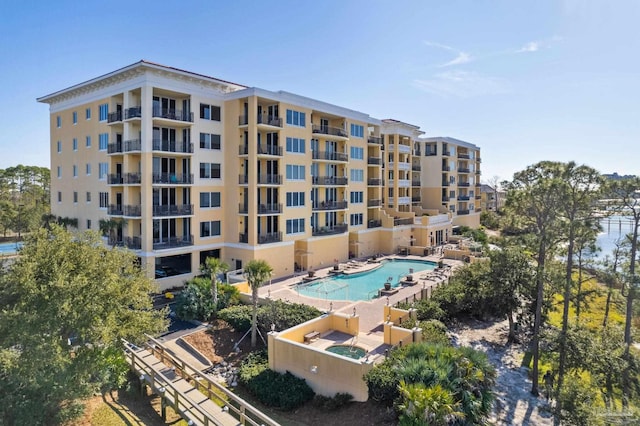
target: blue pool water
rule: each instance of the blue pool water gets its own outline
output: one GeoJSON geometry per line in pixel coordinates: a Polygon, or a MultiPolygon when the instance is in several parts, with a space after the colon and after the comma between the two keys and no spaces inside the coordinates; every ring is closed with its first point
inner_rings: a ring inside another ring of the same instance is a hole
{"type": "Polygon", "coordinates": [[[378,296],[378,290],[384,287],[384,283],[391,277],[390,281],[394,287],[408,274],[410,269],[414,269],[414,274],[420,275],[421,272],[433,270],[437,265],[433,262],[410,260],[395,260],[384,261],[379,268],[371,271],[347,275],[339,275],[334,277],[326,278],[306,284],[299,285],[297,290],[302,295],[324,299],[357,301],[362,300],[369,300],[378,296]]]}
{"type": "Polygon", "coordinates": [[[3,255],[12,255],[17,253],[18,249],[22,247],[22,242],[18,243],[12,242],[10,243],[1,243],[0,246],[0,256],[3,255]]]}

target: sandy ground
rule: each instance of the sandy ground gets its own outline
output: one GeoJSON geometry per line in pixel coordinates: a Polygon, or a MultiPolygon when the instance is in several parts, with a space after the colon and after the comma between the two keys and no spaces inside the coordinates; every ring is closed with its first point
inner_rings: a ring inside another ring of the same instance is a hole
{"type": "Polygon", "coordinates": [[[493,412],[489,419],[490,424],[501,425],[553,425],[553,419],[549,411],[549,405],[544,397],[535,397],[530,393],[531,381],[528,377],[528,369],[520,366],[524,352],[524,348],[518,344],[507,345],[508,327],[507,320],[498,322],[490,322],[470,321],[453,328],[451,334],[456,345],[469,346],[486,353],[497,370],[497,377],[495,389],[496,399],[493,412]]]}

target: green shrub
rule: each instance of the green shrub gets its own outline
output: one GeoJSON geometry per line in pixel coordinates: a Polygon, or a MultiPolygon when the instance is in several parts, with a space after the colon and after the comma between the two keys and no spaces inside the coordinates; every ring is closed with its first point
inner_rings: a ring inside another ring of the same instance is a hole
{"type": "Polygon", "coordinates": [[[228,323],[237,331],[245,332],[251,328],[251,323],[252,307],[248,305],[239,305],[226,308],[218,312],[218,317],[228,323]]]}
{"type": "Polygon", "coordinates": [[[420,322],[412,318],[410,318],[403,320],[399,325],[400,327],[411,330],[412,329],[417,326],[418,326],[419,323],[420,322]]]}
{"type": "Polygon", "coordinates": [[[380,364],[376,365],[373,369],[366,373],[364,377],[368,387],[368,394],[371,399],[390,407],[399,395],[398,387],[400,382],[400,372],[394,367],[394,363],[392,359],[388,358],[380,364]]]}
{"type": "Polygon", "coordinates": [[[337,393],[332,397],[328,397],[321,395],[315,395],[313,402],[316,407],[329,411],[334,411],[339,409],[351,402],[353,398],[352,394],[346,393],[337,393]]]}
{"type": "Polygon", "coordinates": [[[211,291],[211,280],[207,277],[195,277],[187,282],[184,288],[176,299],[176,314],[180,319],[187,320],[195,320],[206,321],[212,318],[218,310],[240,303],[239,292],[236,287],[228,284],[220,283],[217,284],[218,296],[218,303],[214,307],[211,291]]]}
{"type": "Polygon", "coordinates": [[[445,311],[441,308],[439,303],[434,300],[430,299],[422,299],[416,303],[414,307],[417,311],[417,319],[421,321],[430,320],[432,319],[437,320],[441,320],[446,317],[445,311]]]}
{"type": "Polygon", "coordinates": [[[268,368],[268,361],[266,353],[264,351],[251,353],[242,363],[239,370],[239,382],[260,401],[265,405],[287,411],[297,408],[314,397],[314,392],[306,383],[305,379],[299,379],[288,372],[281,374],[268,368]]]}
{"type": "MultiPolygon", "coordinates": [[[[280,301],[273,301],[258,308],[258,326],[262,331],[266,332],[270,331],[272,323],[275,324],[276,330],[284,330],[317,317],[322,314],[317,308],[302,304],[291,303],[280,301]]],[[[247,305],[235,306],[222,310],[218,313],[218,317],[226,321],[234,328],[239,331],[246,331],[250,329],[251,325],[252,307],[247,305]]]]}
{"type": "Polygon", "coordinates": [[[435,344],[450,345],[451,341],[447,335],[447,327],[441,321],[435,320],[429,320],[420,322],[420,326],[422,329],[422,333],[423,341],[435,344]]]}

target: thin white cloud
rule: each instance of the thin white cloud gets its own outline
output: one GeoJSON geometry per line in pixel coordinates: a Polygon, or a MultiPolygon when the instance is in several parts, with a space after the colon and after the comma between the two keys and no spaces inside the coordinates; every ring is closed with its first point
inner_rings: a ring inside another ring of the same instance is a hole
{"type": "Polygon", "coordinates": [[[510,92],[507,82],[501,79],[490,77],[486,77],[474,72],[460,71],[448,71],[437,74],[432,79],[417,79],[413,81],[414,87],[426,92],[445,98],[455,97],[460,98],[468,98],[480,96],[502,94],[510,92]]]}
{"type": "Polygon", "coordinates": [[[520,49],[516,50],[516,53],[535,52],[539,50],[540,48],[540,42],[534,41],[527,43],[522,47],[520,49]]]}
{"type": "Polygon", "coordinates": [[[447,45],[431,41],[424,41],[423,43],[428,46],[437,48],[451,52],[455,52],[457,57],[445,63],[438,65],[440,67],[446,67],[464,64],[470,62],[474,59],[473,56],[468,53],[447,45]]]}

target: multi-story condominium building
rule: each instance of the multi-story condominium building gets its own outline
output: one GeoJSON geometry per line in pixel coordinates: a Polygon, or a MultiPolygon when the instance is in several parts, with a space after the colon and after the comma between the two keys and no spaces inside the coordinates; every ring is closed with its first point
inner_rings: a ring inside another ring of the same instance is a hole
{"type": "MultiPolygon", "coordinates": [[[[449,238],[453,221],[474,210],[472,202],[453,201],[441,204],[441,157],[426,157],[429,144],[420,139],[419,127],[394,120],[379,120],[360,112],[286,92],[259,89],[144,61],[37,99],[50,105],[52,192],[52,214],[78,219],[79,229],[98,229],[100,220],[110,220],[109,243],[135,250],[149,275],[157,279],[162,289],[179,285],[198,271],[206,256],[219,257],[237,270],[253,258],[265,259],[274,267],[274,277],[291,275],[296,271],[329,266],[350,257],[402,251],[423,254],[449,238]],[[428,170],[437,165],[437,182],[428,170]]],[[[473,171],[458,169],[458,187],[473,191],[462,184],[476,181],[479,148],[456,140],[458,151],[448,155],[473,171]]]]}

